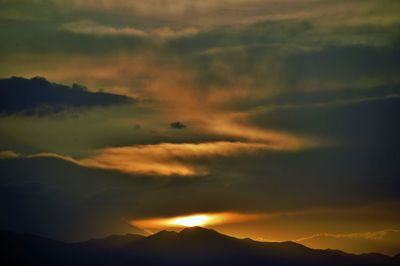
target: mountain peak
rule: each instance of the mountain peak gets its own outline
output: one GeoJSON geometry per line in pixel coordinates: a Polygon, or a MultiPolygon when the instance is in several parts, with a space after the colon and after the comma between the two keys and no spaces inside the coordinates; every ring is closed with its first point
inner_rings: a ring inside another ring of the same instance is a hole
{"type": "Polygon", "coordinates": [[[140,239],[144,238],[144,236],[136,234],[126,234],[124,235],[111,235],[104,238],[96,238],[83,242],[79,243],[82,245],[100,247],[109,248],[113,247],[117,247],[129,244],[134,242],[140,239]]]}
{"type": "Polygon", "coordinates": [[[179,233],[177,233],[173,231],[161,230],[163,231],[160,231],[147,237],[149,239],[156,239],[169,238],[174,237],[179,233]]]}
{"type": "Polygon", "coordinates": [[[205,243],[220,243],[221,241],[232,240],[235,238],[220,233],[212,229],[205,228],[197,226],[194,227],[189,227],[185,228],[178,233],[178,238],[182,240],[190,242],[205,243]]]}
{"type": "Polygon", "coordinates": [[[186,227],[179,232],[181,233],[185,233],[202,232],[211,232],[209,231],[217,232],[214,230],[210,229],[199,226],[195,226],[191,227],[186,227]]]}
{"type": "Polygon", "coordinates": [[[187,235],[200,236],[204,235],[211,236],[223,236],[220,233],[212,229],[210,229],[198,226],[195,226],[191,227],[187,227],[180,231],[179,234],[180,235],[187,235]]]}

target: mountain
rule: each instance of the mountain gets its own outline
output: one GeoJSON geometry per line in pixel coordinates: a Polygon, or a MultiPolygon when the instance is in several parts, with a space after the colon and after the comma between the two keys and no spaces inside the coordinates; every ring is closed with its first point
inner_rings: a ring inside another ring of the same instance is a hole
{"type": "Polygon", "coordinates": [[[94,265],[98,266],[105,265],[117,266],[138,265],[240,265],[322,265],[326,266],[333,265],[399,265],[399,255],[392,257],[379,254],[369,254],[355,255],[336,250],[318,250],[309,248],[293,242],[259,242],[249,239],[239,239],[221,234],[213,230],[197,227],[185,228],[180,232],[162,231],[147,237],[136,235],[111,236],[103,239],[95,239],[78,243],[64,243],[32,235],[20,234],[4,231],[0,231],[0,243],[2,247],[1,265],[94,265]]]}
{"type": "Polygon", "coordinates": [[[82,247],[80,248],[99,249],[116,249],[121,248],[134,242],[140,239],[144,238],[144,236],[135,234],[128,234],[124,235],[112,235],[105,238],[96,239],[92,239],[87,241],[76,244],[76,245],[82,247]]]}

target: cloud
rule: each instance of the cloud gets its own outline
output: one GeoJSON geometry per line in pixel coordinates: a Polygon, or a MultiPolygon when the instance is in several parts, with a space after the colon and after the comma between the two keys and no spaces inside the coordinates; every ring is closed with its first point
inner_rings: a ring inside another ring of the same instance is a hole
{"type": "Polygon", "coordinates": [[[268,99],[263,99],[259,101],[250,101],[247,106],[262,104],[266,108],[277,108],[281,109],[288,108],[297,108],[309,106],[324,106],[335,105],[356,104],[360,102],[367,101],[382,100],[390,98],[400,97],[400,84],[393,84],[389,83],[381,86],[361,88],[348,88],[337,90],[331,90],[323,91],[325,90],[305,91],[290,91],[281,93],[273,96],[268,99]]]}
{"type": "Polygon", "coordinates": [[[65,31],[77,34],[90,35],[118,37],[118,36],[137,37],[151,37],[165,39],[175,38],[189,36],[197,34],[199,31],[199,29],[195,27],[185,27],[181,29],[174,29],[168,26],[161,27],[146,31],[132,27],[117,27],[106,25],[101,25],[89,20],[74,21],[76,22],[63,23],[59,28],[61,31],[65,31]]]}
{"type": "MultiPolygon", "coordinates": [[[[363,174],[359,184],[354,185],[354,176],[348,169],[353,163],[350,159],[358,156],[352,154],[344,158],[345,164],[339,167],[344,172],[345,177],[340,176],[324,163],[314,159],[309,160],[309,153],[291,153],[292,160],[287,159],[287,154],[267,152],[246,158],[237,156],[226,158],[213,156],[213,165],[206,165],[213,174],[200,178],[153,178],[137,175],[133,177],[117,171],[106,171],[96,168],[83,167],[60,158],[42,156],[38,157],[0,160],[1,178],[0,191],[1,201],[0,207],[5,216],[0,222],[3,228],[34,233],[71,241],[84,240],[95,236],[99,237],[115,233],[124,234],[136,228],[129,228],[130,221],[165,217],[171,217],[201,213],[212,213],[231,212],[243,214],[259,214],[259,219],[211,225],[216,230],[239,237],[255,237],[280,241],[296,239],[324,232],[373,232],[383,228],[397,228],[399,223],[398,204],[383,204],[371,207],[360,205],[375,199],[369,191],[367,198],[360,194],[360,187],[374,186],[374,191],[379,189],[371,178],[363,174]],[[344,180],[339,187],[334,186],[337,179],[344,180]],[[328,179],[333,183],[323,186],[324,179],[328,179]],[[52,217],[49,213],[58,213],[57,218],[52,217]],[[337,197],[337,190],[341,190],[341,197],[337,197]],[[326,172],[335,172],[326,178],[326,172]],[[311,206],[317,206],[317,209],[307,210],[311,206]],[[306,179],[314,173],[316,178],[306,179]],[[333,201],[326,201],[327,197],[332,197],[333,201]],[[303,168],[311,169],[306,174],[303,168]]],[[[380,200],[390,200],[389,187],[396,191],[398,185],[388,183],[380,200]]],[[[326,160],[333,161],[332,156],[327,156],[326,160]]],[[[324,157],[317,153],[314,158],[324,157]]]]}
{"type": "Polygon", "coordinates": [[[149,35],[153,37],[161,38],[165,39],[169,39],[183,37],[189,37],[195,35],[200,32],[200,28],[191,26],[189,27],[185,27],[181,29],[172,29],[172,28],[168,26],[163,26],[165,27],[157,28],[152,30],[149,35]]]}
{"type": "Polygon", "coordinates": [[[346,1],[339,4],[330,1],[302,0],[283,0],[279,1],[273,0],[220,0],[216,1],[210,0],[201,1],[169,0],[130,1],[116,0],[93,1],[77,0],[73,1],[61,0],[50,0],[59,8],[73,10],[84,10],[87,12],[96,12],[116,15],[133,15],[140,18],[155,21],[173,22],[183,24],[214,25],[227,25],[249,23],[267,19],[271,20],[308,19],[313,19],[325,24],[330,22],[336,24],[350,24],[357,25],[369,23],[392,23],[398,21],[396,14],[398,7],[395,0],[390,1],[385,1],[385,5],[380,5],[373,1],[346,1]],[[351,16],[344,11],[352,9],[354,12],[351,16]],[[386,13],[386,17],[381,15],[386,13]]]}
{"type": "Polygon", "coordinates": [[[384,230],[366,232],[348,233],[341,234],[333,233],[322,233],[298,239],[294,241],[315,248],[324,248],[339,249],[350,252],[357,253],[377,252],[392,255],[398,255],[400,243],[400,230],[394,229],[386,229],[384,230]]]}
{"type": "Polygon", "coordinates": [[[88,167],[115,170],[132,174],[157,175],[178,175],[183,176],[204,175],[208,174],[207,168],[190,163],[190,160],[213,157],[227,157],[247,153],[247,154],[263,150],[270,151],[277,148],[272,145],[261,143],[222,142],[214,142],[194,144],[184,143],[180,144],[166,143],[151,145],[141,145],[126,147],[109,148],[101,150],[97,155],[89,158],[79,160],[78,164],[88,167]]]}
{"type": "Polygon", "coordinates": [[[375,240],[382,240],[390,234],[394,233],[395,234],[400,234],[400,230],[388,229],[384,230],[371,232],[351,233],[342,234],[322,233],[302,238],[295,240],[299,242],[304,242],[313,239],[321,237],[343,238],[348,239],[354,239],[375,240]]]}
{"type": "Polygon", "coordinates": [[[208,174],[207,168],[190,162],[197,159],[215,157],[227,157],[242,154],[249,154],[259,151],[270,151],[286,147],[275,147],[273,144],[257,143],[233,142],[221,141],[219,142],[212,142],[195,144],[187,143],[176,144],[172,143],[165,143],[150,145],[140,145],[128,147],[107,148],[99,151],[97,155],[76,161],[80,166],[114,170],[132,174],[155,175],[178,175],[185,176],[204,175],[208,174]]]}
{"type": "Polygon", "coordinates": [[[38,183],[25,183],[23,184],[14,184],[8,185],[0,184],[0,210],[5,214],[0,221],[0,227],[4,230],[9,230],[23,232],[30,232],[39,235],[65,241],[84,241],[96,237],[103,237],[112,234],[124,234],[127,232],[143,234],[143,232],[129,224],[123,217],[129,212],[123,211],[114,205],[113,208],[108,205],[100,204],[90,201],[87,197],[74,193],[73,197],[57,184],[56,188],[38,183]],[[96,221],[94,226],[92,221],[96,221]],[[92,209],[97,211],[90,211],[92,209]]]}
{"type": "Polygon", "coordinates": [[[20,155],[19,154],[12,151],[0,151],[0,159],[9,159],[18,158],[20,155]]]}
{"type": "MultiPolygon", "coordinates": [[[[354,94],[361,96],[363,95],[367,98],[362,98],[355,97],[350,101],[345,101],[344,96],[351,100],[352,93],[332,93],[330,99],[331,103],[318,102],[324,99],[317,94],[310,93],[306,96],[297,98],[298,104],[286,105],[281,104],[271,105],[254,112],[252,121],[256,124],[267,124],[272,128],[294,132],[314,133],[315,135],[323,136],[337,143],[342,147],[362,149],[364,155],[376,156],[376,148],[380,149],[381,155],[386,154],[387,159],[391,159],[390,162],[395,161],[395,157],[392,152],[394,146],[397,146],[399,142],[397,135],[400,131],[397,121],[397,114],[400,109],[399,86],[387,86],[365,91],[359,94],[353,91],[354,94]],[[313,97],[316,103],[300,104],[303,100],[307,100],[308,97],[313,97]]],[[[290,101],[291,97],[286,99],[290,101]]]]}
{"type": "Polygon", "coordinates": [[[181,122],[177,121],[178,122],[172,122],[170,125],[171,128],[176,129],[183,129],[187,127],[186,125],[181,122]]]}
{"type": "MultiPolygon", "coordinates": [[[[169,143],[163,143],[159,144],[109,148],[103,149],[93,156],[88,158],[78,159],[53,153],[40,153],[19,157],[26,158],[52,157],[61,159],[85,167],[119,171],[125,173],[137,175],[153,175],[168,176],[172,175],[185,176],[205,175],[209,173],[206,167],[198,166],[190,161],[203,158],[218,157],[226,157],[244,154],[250,154],[259,151],[287,150],[288,148],[284,146],[280,147],[273,144],[259,143],[231,142],[221,141],[220,142],[198,143],[200,144],[183,143],[179,144],[169,143]]],[[[16,155],[6,151],[5,155],[11,155],[15,157],[16,155]]]]}
{"type": "Polygon", "coordinates": [[[79,34],[95,35],[104,36],[137,36],[142,37],[147,35],[145,31],[131,27],[116,28],[116,27],[101,25],[95,23],[95,22],[88,20],[82,20],[74,22],[65,23],[60,26],[60,30],[66,31],[79,34]]]}
{"type": "Polygon", "coordinates": [[[400,71],[400,47],[373,47],[358,45],[341,45],[339,46],[325,46],[321,49],[317,51],[307,52],[302,52],[289,56],[285,61],[286,66],[285,68],[288,86],[310,91],[321,90],[321,88],[328,90],[338,90],[351,87],[362,87],[381,86],[384,84],[398,84],[400,80],[396,74],[400,71]]]}
{"type": "MultiPolygon", "coordinates": [[[[147,217],[170,217],[197,212],[267,212],[306,208],[356,205],[399,198],[398,160],[399,132],[398,42],[399,30],[399,1],[378,1],[268,0],[246,0],[198,1],[172,0],[126,1],[121,0],[85,1],[42,0],[1,1],[2,36],[6,36],[0,44],[3,66],[0,75],[42,76],[64,84],[76,81],[95,88],[142,99],[134,105],[114,106],[119,100],[99,100],[89,91],[65,85],[65,91],[74,91],[72,99],[61,94],[59,100],[49,99],[47,91],[38,101],[33,93],[14,93],[16,101],[2,100],[13,115],[0,115],[0,145],[4,151],[0,156],[2,182],[26,184],[30,182],[45,183],[51,195],[42,189],[31,188],[32,193],[24,193],[27,189],[6,188],[2,204],[10,228],[22,228],[39,233],[51,230],[67,237],[78,228],[94,230],[101,225],[101,234],[108,234],[107,227],[147,217]],[[75,118],[57,119],[22,114],[58,112],[62,105],[69,109],[97,106],[75,118]],[[190,126],[183,130],[170,130],[168,123],[172,121],[181,121],[190,126]],[[199,176],[203,178],[152,178],[156,176],[199,176]],[[68,197],[53,201],[65,190],[68,197]],[[56,221],[48,213],[58,213],[56,221]],[[64,220],[71,224],[62,227],[64,220]]],[[[326,232],[338,234],[360,231],[374,232],[382,228],[395,228],[399,223],[397,209],[381,206],[382,213],[350,211],[344,216],[330,209],[320,215],[309,215],[263,220],[256,229],[251,224],[242,227],[243,236],[248,236],[249,228],[265,238],[286,240],[326,232]]],[[[51,84],[51,93],[58,93],[59,85],[51,84]]]]}
{"type": "Polygon", "coordinates": [[[73,84],[71,87],[49,82],[43,78],[37,77],[29,79],[13,77],[9,79],[0,79],[0,113],[5,114],[10,114],[21,113],[27,115],[56,113],[60,112],[67,108],[86,108],[100,106],[106,106],[131,103],[133,99],[121,95],[99,92],[91,92],[81,85],[73,84]]]}

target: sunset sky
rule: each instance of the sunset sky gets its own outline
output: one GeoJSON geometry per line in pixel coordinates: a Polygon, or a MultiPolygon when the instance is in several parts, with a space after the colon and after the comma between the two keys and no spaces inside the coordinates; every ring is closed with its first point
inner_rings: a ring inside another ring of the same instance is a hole
{"type": "Polygon", "coordinates": [[[183,226],[202,225],[239,238],[249,237],[262,241],[295,241],[314,248],[333,248],[355,253],[376,252],[393,255],[400,251],[400,0],[208,0],[0,0],[0,229],[37,234],[59,240],[74,241],[125,233],[151,234],[161,230],[180,230],[183,226]]]}

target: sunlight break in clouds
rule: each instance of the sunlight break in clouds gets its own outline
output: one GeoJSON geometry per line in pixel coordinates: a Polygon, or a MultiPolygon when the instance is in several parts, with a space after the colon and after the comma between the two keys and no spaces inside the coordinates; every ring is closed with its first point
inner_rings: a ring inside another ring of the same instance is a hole
{"type": "Polygon", "coordinates": [[[134,226],[141,228],[145,230],[157,230],[165,228],[179,228],[183,227],[204,226],[232,223],[238,223],[252,220],[256,219],[261,216],[257,214],[246,214],[227,212],[222,212],[220,213],[203,213],[184,216],[173,217],[163,218],[153,218],[137,220],[134,220],[130,223],[134,226]]]}

